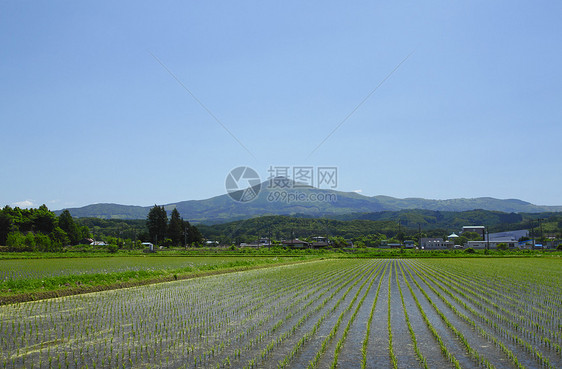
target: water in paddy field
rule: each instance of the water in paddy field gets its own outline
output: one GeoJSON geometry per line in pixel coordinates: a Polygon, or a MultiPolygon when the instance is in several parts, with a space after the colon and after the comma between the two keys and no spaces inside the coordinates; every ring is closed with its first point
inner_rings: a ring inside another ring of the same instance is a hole
{"type": "Polygon", "coordinates": [[[379,266],[379,271],[371,288],[370,288],[363,304],[358,312],[355,320],[350,327],[350,331],[348,336],[344,343],[340,353],[340,358],[337,363],[340,367],[353,368],[360,368],[363,359],[362,348],[367,328],[367,324],[373,303],[376,297],[377,288],[382,278],[382,270],[385,268],[379,266]]]}
{"type": "Polygon", "coordinates": [[[483,361],[497,368],[516,368],[515,359],[527,368],[560,367],[562,300],[558,293],[562,284],[562,264],[548,261],[542,266],[550,268],[544,281],[517,260],[459,260],[344,260],[319,261],[305,264],[270,268],[230,274],[0,307],[0,368],[240,368],[247,367],[278,368],[316,367],[361,368],[364,360],[365,368],[392,368],[392,351],[398,368],[423,368],[422,360],[431,368],[449,368],[456,359],[462,368],[484,367],[483,361]],[[522,281],[516,283],[500,277],[506,262],[512,270],[519,268],[522,281]],[[496,276],[493,280],[486,273],[496,276]]]}

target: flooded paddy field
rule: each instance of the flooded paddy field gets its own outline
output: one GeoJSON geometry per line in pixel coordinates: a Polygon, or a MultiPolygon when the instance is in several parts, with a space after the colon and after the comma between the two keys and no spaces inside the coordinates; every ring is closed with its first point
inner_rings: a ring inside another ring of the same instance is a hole
{"type": "Polygon", "coordinates": [[[411,259],[407,260],[355,259],[323,260],[96,293],[10,305],[0,306],[0,368],[314,368],[562,368],[562,262],[557,259],[411,259]]]}

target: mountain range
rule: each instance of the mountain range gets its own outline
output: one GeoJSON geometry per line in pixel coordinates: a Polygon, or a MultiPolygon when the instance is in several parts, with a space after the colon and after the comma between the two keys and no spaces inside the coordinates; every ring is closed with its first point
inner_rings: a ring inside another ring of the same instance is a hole
{"type": "MultiPolygon", "coordinates": [[[[562,211],[562,206],[543,206],[516,199],[498,199],[490,197],[446,199],[440,200],[417,198],[396,198],[388,196],[366,196],[356,193],[313,188],[296,188],[291,181],[288,191],[268,187],[269,182],[265,182],[253,188],[258,194],[253,201],[243,202],[234,201],[232,197],[242,198],[241,194],[234,193],[226,194],[202,200],[190,200],[164,204],[165,209],[169,211],[176,208],[184,219],[194,223],[214,224],[266,215],[293,215],[309,217],[339,217],[357,213],[369,213],[410,209],[421,209],[439,211],[462,211],[479,209],[512,213],[525,213],[558,212],[562,211]],[[325,201],[295,201],[289,196],[298,196],[308,199],[312,196],[328,199],[325,201]]],[[[141,206],[101,203],[68,209],[74,217],[94,217],[108,219],[145,219],[152,206],[141,206]]]]}

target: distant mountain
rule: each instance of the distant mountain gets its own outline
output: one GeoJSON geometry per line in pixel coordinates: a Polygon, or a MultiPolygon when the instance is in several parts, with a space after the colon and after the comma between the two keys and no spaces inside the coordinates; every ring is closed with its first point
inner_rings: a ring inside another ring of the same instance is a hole
{"type": "Polygon", "coordinates": [[[553,212],[562,211],[562,206],[544,206],[536,205],[517,199],[498,199],[490,197],[468,198],[462,198],[442,200],[435,200],[419,198],[408,198],[402,199],[385,196],[373,196],[377,199],[389,210],[416,209],[421,209],[445,211],[462,211],[478,209],[517,213],[522,212],[553,212]]]}
{"type": "MultiPolygon", "coordinates": [[[[305,198],[314,197],[328,199],[324,201],[297,201],[291,198],[283,197],[283,193],[276,189],[267,188],[268,182],[263,182],[257,198],[250,202],[236,202],[227,194],[203,200],[192,200],[166,204],[165,209],[171,211],[175,206],[183,218],[196,223],[220,223],[266,215],[295,215],[303,217],[334,217],[357,213],[373,213],[385,211],[395,211],[405,209],[422,209],[438,211],[462,211],[478,209],[515,213],[523,212],[527,213],[556,212],[562,211],[562,206],[541,206],[515,199],[498,199],[487,197],[467,199],[432,200],[420,198],[408,198],[402,199],[385,196],[376,196],[370,197],[351,192],[345,192],[312,188],[289,189],[284,193],[290,196],[298,196],[305,198]]],[[[114,204],[95,204],[77,208],[68,209],[74,217],[95,217],[107,219],[145,219],[151,206],[146,207],[114,204]]]]}

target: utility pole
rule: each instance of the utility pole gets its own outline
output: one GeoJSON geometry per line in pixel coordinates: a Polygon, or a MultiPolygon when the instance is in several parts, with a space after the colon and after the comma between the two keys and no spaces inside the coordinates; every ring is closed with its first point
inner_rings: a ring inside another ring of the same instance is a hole
{"type": "Polygon", "coordinates": [[[418,223],[418,248],[421,248],[421,225],[422,224],[418,223]]]}
{"type": "Polygon", "coordinates": [[[271,247],[271,238],[272,234],[271,231],[271,227],[269,227],[268,230],[268,242],[267,242],[269,247],[271,247]]]}
{"type": "MultiPolygon", "coordinates": [[[[540,231],[540,235],[541,245],[543,242],[543,236],[542,225],[541,221],[546,219],[542,218],[538,218],[539,227],[540,231]]],[[[543,247],[544,249],[544,244],[543,247]]]]}
{"type": "Polygon", "coordinates": [[[535,236],[534,227],[534,223],[531,219],[531,224],[532,238],[533,242],[532,243],[532,248],[534,251],[535,247],[535,236]]]}
{"type": "Polygon", "coordinates": [[[487,226],[486,228],[486,238],[487,244],[486,243],[486,248],[488,251],[490,247],[489,246],[489,231],[487,226]]]}

